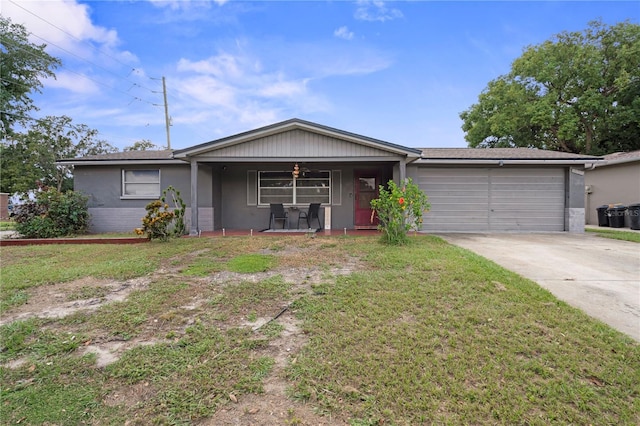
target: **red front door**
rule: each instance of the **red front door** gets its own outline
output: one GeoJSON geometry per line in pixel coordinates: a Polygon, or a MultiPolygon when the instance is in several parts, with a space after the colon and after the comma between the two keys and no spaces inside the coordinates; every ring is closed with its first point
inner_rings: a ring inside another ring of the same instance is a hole
{"type": "Polygon", "coordinates": [[[354,221],[355,229],[376,229],[378,224],[377,216],[373,215],[373,211],[370,202],[378,197],[378,191],[380,183],[380,173],[375,171],[355,171],[354,188],[355,188],[354,221]]]}

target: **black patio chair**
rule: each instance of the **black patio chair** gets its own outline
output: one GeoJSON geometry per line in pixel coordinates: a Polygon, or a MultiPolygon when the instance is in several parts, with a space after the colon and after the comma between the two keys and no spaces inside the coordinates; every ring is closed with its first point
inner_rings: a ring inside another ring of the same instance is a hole
{"type": "Polygon", "coordinates": [[[284,210],[283,204],[279,203],[270,203],[270,212],[269,229],[276,229],[271,227],[274,226],[278,220],[282,220],[283,223],[282,228],[284,229],[286,224],[288,229],[289,226],[288,212],[284,210]]]}
{"type": "Polygon", "coordinates": [[[301,218],[302,219],[306,220],[309,229],[311,229],[311,224],[314,219],[318,221],[318,229],[322,228],[319,217],[319,211],[321,204],[319,203],[311,203],[309,207],[307,212],[301,211],[298,216],[298,221],[297,228],[299,228],[301,218]]]}

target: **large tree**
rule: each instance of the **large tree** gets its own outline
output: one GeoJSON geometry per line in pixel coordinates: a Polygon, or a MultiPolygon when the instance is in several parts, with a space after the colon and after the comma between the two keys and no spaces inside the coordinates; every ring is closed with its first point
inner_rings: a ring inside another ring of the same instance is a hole
{"type": "Polygon", "coordinates": [[[24,26],[12,23],[10,19],[0,16],[0,139],[9,136],[13,131],[15,123],[25,125],[29,118],[29,112],[37,109],[30,96],[34,92],[40,92],[43,85],[41,80],[48,77],[55,77],[53,70],[61,64],[60,60],[47,54],[45,50],[46,45],[37,45],[28,41],[28,33],[24,26]]]}
{"type": "Polygon", "coordinates": [[[130,146],[125,147],[123,150],[124,152],[131,151],[137,151],[158,150],[163,149],[155,144],[151,141],[146,139],[142,139],[135,142],[130,146]]]}
{"type": "Polygon", "coordinates": [[[83,124],[74,125],[71,118],[65,116],[57,117],[49,116],[35,122],[28,132],[15,134],[2,145],[0,153],[0,168],[2,172],[0,190],[7,193],[25,192],[43,185],[57,188],[59,191],[72,189],[72,167],[56,164],[56,160],[114,152],[118,150],[106,142],[97,138],[98,132],[83,124]]]}
{"type": "Polygon", "coordinates": [[[533,147],[567,152],[600,155],[612,152],[640,149],[640,33],[640,25],[625,22],[610,26],[597,21],[591,22],[584,32],[564,32],[539,45],[527,47],[521,57],[514,61],[510,73],[493,80],[479,96],[478,102],[460,114],[467,143],[472,147],[533,147]]]}

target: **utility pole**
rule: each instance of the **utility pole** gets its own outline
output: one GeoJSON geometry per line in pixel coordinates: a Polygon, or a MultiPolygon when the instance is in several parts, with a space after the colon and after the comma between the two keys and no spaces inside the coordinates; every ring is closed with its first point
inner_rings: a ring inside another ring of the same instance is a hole
{"type": "Polygon", "coordinates": [[[165,78],[163,75],[162,80],[163,92],[164,102],[165,120],[166,126],[167,148],[167,149],[171,149],[170,140],[170,119],[168,111],[168,108],[167,95],[165,78]]]}

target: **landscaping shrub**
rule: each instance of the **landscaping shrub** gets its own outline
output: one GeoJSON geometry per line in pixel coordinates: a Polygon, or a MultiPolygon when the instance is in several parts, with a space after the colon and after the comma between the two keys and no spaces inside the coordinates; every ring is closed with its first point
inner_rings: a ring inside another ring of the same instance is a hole
{"type": "Polygon", "coordinates": [[[430,206],[426,195],[418,186],[413,183],[411,179],[406,179],[402,187],[398,187],[394,181],[390,180],[386,187],[380,184],[379,191],[379,198],[372,200],[371,205],[374,210],[378,215],[379,221],[378,229],[383,232],[383,242],[395,245],[404,244],[408,241],[407,232],[412,229],[419,230],[422,223],[422,217],[423,213],[429,210],[430,206]]]}
{"type": "Polygon", "coordinates": [[[170,185],[163,193],[162,199],[153,201],[145,207],[147,213],[142,220],[143,228],[136,228],[135,231],[137,235],[147,235],[149,239],[158,239],[164,241],[168,240],[173,237],[178,237],[186,233],[186,226],[184,221],[184,217],[186,206],[177,190],[170,185]],[[175,207],[171,210],[167,200],[169,196],[175,207]]]}
{"type": "Polygon", "coordinates": [[[87,206],[87,197],[75,191],[60,192],[52,188],[47,190],[36,193],[35,200],[24,203],[17,210],[14,218],[16,223],[15,230],[25,238],[49,238],[81,234],[86,232],[90,218],[87,206]]]}

